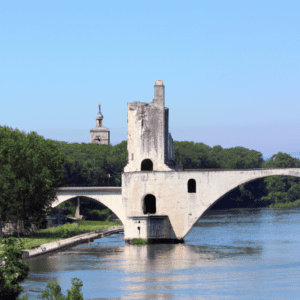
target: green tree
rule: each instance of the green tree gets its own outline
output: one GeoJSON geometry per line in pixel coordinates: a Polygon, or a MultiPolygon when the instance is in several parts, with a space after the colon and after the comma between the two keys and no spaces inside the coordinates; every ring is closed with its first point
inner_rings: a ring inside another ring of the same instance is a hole
{"type": "Polygon", "coordinates": [[[42,292],[42,295],[38,296],[39,299],[52,300],[52,299],[61,300],[83,300],[83,295],[80,290],[80,289],[83,285],[81,281],[79,282],[78,283],[79,279],[77,278],[73,278],[72,281],[72,286],[73,286],[71,290],[67,290],[68,295],[64,297],[61,291],[61,287],[58,284],[55,278],[52,283],[51,285],[48,281],[47,288],[47,289],[42,292]]]}
{"type": "MultiPolygon", "coordinates": [[[[16,299],[22,293],[23,289],[19,284],[25,280],[28,276],[29,268],[28,264],[22,260],[22,250],[24,249],[24,245],[20,239],[16,240],[15,238],[10,237],[1,240],[2,244],[0,248],[3,253],[0,253],[0,263],[3,262],[3,265],[0,269],[0,300],[12,300],[16,299]]],[[[28,299],[26,295],[21,298],[23,300],[28,299]]]]}
{"type": "Polygon", "coordinates": [[[254,150],[250,150],[246,148],[242,147],[237,147],[233,148],[223,149],[222,154],[221,152],[222,158],[222,159],[220,163],[221,167],[221,168],[228,169],[241,169],[256,168],[260,168],[263,162],[262,153],[259,152],[254,150]]]}
{"type": "Polygon", "coordinates": [[[180,142],[174,141],[174,145],[175,159],[177,163],[182,165],[184,169],[194,169],[217,168],[221,168],[216,158],[211,151],[210,147],[202,143],[186,142],[180,142]]]}
{"type": "Polygon", "coordinates": [[[0,180],[0,217],[2,221],[15,220],[23,220],[25,229],[30,227],[31,223],[38,224],[45,221],[46,214],[50,211],[51,204],[56,194],[56,188],[63,185],[66,181],[63,175],[64,156],[58,147],[52,141],[47,140],[33,132],[27,135],[16,130],[13,130],[7,127],[0,127],[0,163],[1,167],[0,180]]]}
{"type": "MultiPolygon", "coordinates": [[[[270,205],[274,203],[278,204],[279,203],[293,202],[300,199],[300,178],[296,177],[284,176],[272,176],[264,179],[266,184],[266,188],[268,193],[265,197],[262,197],[262,201],[264,201],[270,205]]],[[[300,160],[292,157],[285,153],[279,152],[272,156],[271,159],[264,163],[262,167],[269,168],[300,168],[300,160]]]]}
{"type": "MultiPolygon", "coordinates": [[[[23,242],[19,239],[9,237],[1,240],[2,245],[0,245],[1,252],[0,255],[0,300],[28,300],[28,295],[24,295],[22,298],[18,298],[23,291],[23,288],[19,284],[23,282],[27,278],[29,270],[28,263],[24,262],[22,258],[22,251],[24,248],[23,242]]],[[[83,285],[81,281],[77,278],[72,278],[72,289],[67,291],[67,296],[63,296],[61,292],[61,287],[57,283],[56,278],[52,283],[48,282],[47,289],[42,292],[42,295],[38,296],[39,299],[76,300],[83,300],[83,296],[80,289],[83,285]]]]}
{"type": "Polygon", "coordinates": [[[125,141],[115,146],[109,145],[86,144],[84,143],[78,144],[79,143],[70,144],[63,142],[55,142],[64,154],[66,158],[66,161],[64,165],[64,176],[66,177],[68,186],[121,186],[121,174],[127,162],[128,155],[127,148],[127,142],[125,141]]]}

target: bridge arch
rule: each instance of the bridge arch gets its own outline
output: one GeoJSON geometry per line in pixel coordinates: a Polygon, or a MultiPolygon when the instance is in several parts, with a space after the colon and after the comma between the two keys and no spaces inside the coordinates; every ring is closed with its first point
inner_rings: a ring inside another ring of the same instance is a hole
{"type": "Polygon", "coordinates": [[[210,183],[207,183],[205,192],[202,191],[202,197],[198,198],[201,204],[199,207],[200,209],[195,214],[192,221],[188,226],[188,230],[182,235],[183,239],[189,232],[194,225],[203,215],[207,211],[222,198],[227,194],[239,186],[255,180],[257,179],[270,177],[275,176],[283,176],[296,177],[300,178],[300,169],[298,168],[279,169],[275,168],[267,168],[265,169],[234,170],[210,171],[208,175],[209,177],[210,183]]]}
{"type": "MultiPolygon", "coordinates": [[[[71,200],[76,199],[79,197],[80,199],[81,200],[89,200],[96,203],[99,203],[105,207],[109,209],[109,207],[108,207],[102,202],[90,196],[86,197],[88,196],[72,196],[71,198],[65,200],[59,204],[59,205],[66,202],[71,200]]],[[[83,205],[82,201],[80,201],[80,213],[82,216],[82,203],[83,205]]],[[[119,218],[120,217],[116,215],[118,218],[118,219],[122,220],[119,218]]],[[[111,209],[110,210],[114,213],[111,209]]],[[[92,207],[91,210],[93,209],[92,207]]],[[[54,206],[53,208],[55,208],[54,206]]]]}
{"type": "Polygon", "coordinates": [[[79,197],[87,198],[98,202],[102,204],[111,210],[120,220],[124,225],[126,220],[125,215],[125,210],[123,209],[122,198],[122,187],[81,187],[83,188],[77,187],[70,187],[68,188],[58,188],[56,195],[56,199],[51,205],[53,208],[66,201],[79,197]]]}
{"type": "Polygon", "coordinates": [[[299,176],[291,175],[271,175],[263,176],[252,179],[246,180],[238,184],[237,184],[225,193],[224,194],[220,196],[212,202],[209,206],[201,215],[201,216],[207,211],[214,205],[224,197],[232,191],[237,188],[241,185],[246,184],[250,182],[255,181],[255,180],[270,177],[277,177],[281,176],[288,177],[296,177],[300,178],[300,173],[299,176]]]}

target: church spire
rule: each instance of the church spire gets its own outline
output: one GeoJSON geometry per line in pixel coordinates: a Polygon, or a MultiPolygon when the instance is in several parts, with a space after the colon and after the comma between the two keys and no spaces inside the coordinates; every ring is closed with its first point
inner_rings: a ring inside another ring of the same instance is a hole
{"type": "Polygon", "coordinates": [[[103,127],[102,122],[103,118],[104,118],[102,114],[101,113],[101,105],[100,103],[98,104],[99,110],[99,111],[97,115],[96,122],[96,127],[103,127]]]}
{"type": "Polygon", "coordinates": [[[110,144],[110,132],[107,128],[103,126],[102,122],[103,118],[103,116],[101,112],[101,104],[99,103],[98,105],[99,109],[96,119],[96,127],[90,130],[90,142],[93,143],[99,144],[103,144],[107,145],[110,144]]]}

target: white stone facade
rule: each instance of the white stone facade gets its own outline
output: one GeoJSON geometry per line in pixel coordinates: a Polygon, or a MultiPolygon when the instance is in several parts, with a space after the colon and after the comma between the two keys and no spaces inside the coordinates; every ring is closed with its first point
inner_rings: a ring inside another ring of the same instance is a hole
{"type": "Polygon", "coordinates": [[[170,156],[168,152],[173,146],[168,143],[172,143],[172,139],[169,139],[168,126],[168,110],[165,106],[164,94],[164,86],[162,80],[156,80],[154,88],[154,99],[151,100],[151,103],[136,102],[128,103],[127,134],[128,164],[124,167],[124,172],[132,172],[141,171],[142,162],[146,159],[148,159],[152,161],[154,171],[171,171],[172,169],[167,164],[170,156]]]}
{"type": "Polygon", "coordinates": [[[201,216],[214,204],[227,193],[240,185],[256,179],[272,176],[291,176],[300,177],[300,168],[280,169],[271,169],[229,170],[218,170],[184,171],[160,172],[134,172],[122,174],[122,193],[123,205],[127,219],[124,232],[126,241],[139,237],[139,232],[141,238],[149,239],[151,235],[147,221],[144,217],[168,216],[171,228],[166,227],[164,232],[169,232],[169,239],[173,239],[182,240],[188,233],[201,216]],[[144,213],[145,199],[146,195],[153,195],[155,198],[155,204],[156,208],[155,213],[144,213]],[[195,185],[189,191],[189,181],[194,180],[195,185]]]}

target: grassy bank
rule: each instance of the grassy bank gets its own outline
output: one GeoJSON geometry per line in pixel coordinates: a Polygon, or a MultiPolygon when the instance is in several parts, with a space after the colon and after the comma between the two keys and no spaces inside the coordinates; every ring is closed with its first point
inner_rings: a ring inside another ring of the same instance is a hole
{"type": "MultiPolygon", "coordinates": [[[[29,236],[20,238],[24,243],[25,249],[31,249],[39,246],[46,243],[63,239],[75,236],[84,233],[90,232],[99,229],[108,228],[114,226],[123,225],[120,221],[113,222],[109,221],[81,221],[79,227],[76,223],[63,225],[42,230],[42,231],[33,234],[29,236]]],[[[0,237],[0,244],[2,244],[2,240],[0,237]]],[[[18,238],[13,238],[16,239],[18,238]]]]}
{"type": "Polygon", "coordinates": [[[268,207],[273,208],[287,208],[296,207],[300,207],[300,200],[297,200],[293,202],[277,203],[272,204],[268,207]]]}

